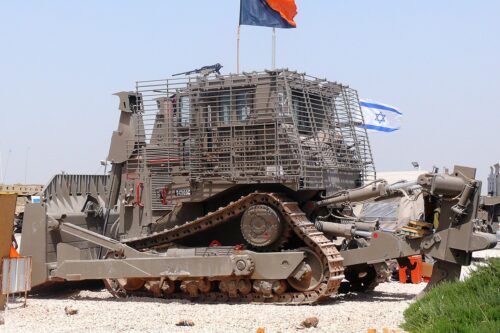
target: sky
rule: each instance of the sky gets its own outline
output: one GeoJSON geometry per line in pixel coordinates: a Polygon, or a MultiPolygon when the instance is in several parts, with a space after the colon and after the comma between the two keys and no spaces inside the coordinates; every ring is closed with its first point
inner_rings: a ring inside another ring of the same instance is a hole
{"type": "MultiPolygon", "coordinates": [[[[136,81],[167,78],[172,74],[219,62],[224,66],[222,73],[234,73],[236,69],[236,35],[239,11],[239,0],[119,1],[40,1],[2,1],[0,13],[0,131],[1,173],[6,183],[24,182],[46,184],[55,173],[103,173],[99,161],[106,158],[112,133],[117,127],[119,117],[117,91],[134,90],[136,81]]],[[[297,29],[277,29],[276,67],[286,68],[349,85],[358,91],[359,96],[396,106],[404,113],[401,130],[390,133],[369,133],[377,171],[410,170],[412,161],[418,161],[422,169],[430,170],[433,166],[451,168],[456,164],[478,167],[478,179],[486,181],[490,166],[500,160],[499,118],[500,108],[500,1],[446,1],[298,0],[297,29]]],[[[246,71],[269,69],[271,65],[271,28],[241,26],[241,70],[246,71]]]]}

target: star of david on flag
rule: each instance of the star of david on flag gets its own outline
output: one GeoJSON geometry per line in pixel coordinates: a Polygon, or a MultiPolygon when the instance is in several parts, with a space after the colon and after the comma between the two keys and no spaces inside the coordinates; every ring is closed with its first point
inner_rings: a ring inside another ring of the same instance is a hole
{"type": "Polygon", "coordinates": [[[368,130],[383,132],[391,132],[395,131],[399,129],[401,125],[402,114],[396,107],[369,100],[360,100],[360,104],[364,119],[364,124],[360,127],[364,127],[368,130]]]}

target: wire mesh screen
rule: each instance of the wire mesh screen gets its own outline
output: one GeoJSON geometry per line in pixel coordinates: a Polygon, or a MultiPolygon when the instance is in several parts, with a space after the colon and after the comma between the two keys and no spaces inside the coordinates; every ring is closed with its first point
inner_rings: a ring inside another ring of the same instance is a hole
{"type": "Polygon", "coordinates": [[[297,183],[297,189],[321,189],[327,187],[325,173],[348,173],[358,176],[360,181],[376,177],[366,130],[360,127],[363,120],[356,91],[342,85],[285,70],[267,72],[256,72],[239,75],[200,76],[137,82],[136,121],[136,140],[129,143],[130,155],[128,174],[147,171],[151,175],[153,191],[160,189],[176,180],[185,182],[226,181],[241,183],[297,183]]]}

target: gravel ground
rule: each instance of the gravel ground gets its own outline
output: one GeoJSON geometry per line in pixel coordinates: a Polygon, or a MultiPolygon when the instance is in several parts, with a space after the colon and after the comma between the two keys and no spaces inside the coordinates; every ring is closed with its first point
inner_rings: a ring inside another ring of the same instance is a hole
{"type": "Polygon", "coordinates": [[[384,327],[397,328],[403,319],[402,314],[415,295],[423,288],[424,284],[415,285],[392,282],[379,285],[374,292],[367,294],[352,294],[336,296],[325,303],[313,306],[293,306],[242,304],[235,305],[219,304],[198,304],[187,301],[170,301],[161,299],[131,298],[126,301],[114,299],[104,290],[93,291],[87,290],[55,294],[30,298],[26,308],[22,308],[20,303],[11,304],[9,309],[5,314],[5,325],[0,327],[0,331],[9,332],[125,332],[256,332],[258,327],[264,327],[266,332],[284,332],[295,331],[306,317],[315,316],[319,319],[319,325],[315,328],[305,329],[317,332],[366,332],[370,326],[380,330],[384,327]],[[192,320],[195,325],[191,327],[179,327],[174,324],[183,319],[192,320]],[[77,309],[78,313],[71,316],[64,314],[67,305],[77,309]]]}

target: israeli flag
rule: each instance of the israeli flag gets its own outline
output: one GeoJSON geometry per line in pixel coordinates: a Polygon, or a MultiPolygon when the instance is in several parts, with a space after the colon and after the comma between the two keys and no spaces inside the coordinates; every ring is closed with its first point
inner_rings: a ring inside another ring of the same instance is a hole
{"type": "Polygon", "coordinates": [[[369,100],[360,100],[360,104],[364,119],[364,123],[363,127],[369,130],[384,132],[391,132],[395,131],[399,129],[401,124],[401,119],[403,114],[395,107],[373,101],[369,100]]]}

